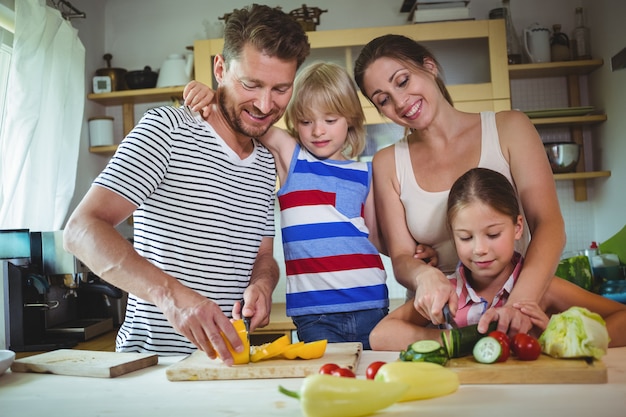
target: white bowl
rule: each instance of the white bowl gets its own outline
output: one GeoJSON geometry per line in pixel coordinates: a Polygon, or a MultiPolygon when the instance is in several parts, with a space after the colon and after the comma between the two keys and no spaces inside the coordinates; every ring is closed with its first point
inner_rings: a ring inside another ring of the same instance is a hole
{"type": "Polygon", "coordinates": [[[11,366],[14,361],[15,357],[15,352],[14,352],[10,350],[0,350],[0,375],[4,374],[7,369],[11,366]]]}

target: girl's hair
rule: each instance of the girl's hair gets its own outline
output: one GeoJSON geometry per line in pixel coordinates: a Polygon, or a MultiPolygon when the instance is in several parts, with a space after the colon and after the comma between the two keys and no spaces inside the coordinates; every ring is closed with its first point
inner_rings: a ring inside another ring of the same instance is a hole
{"type": "Polygon", "coordinates": [[[465,173],[455,181],[449,193],[447,205],[447,222],[449,227],[461,209],[474,202],[480,202],[509,217],[516,224],[519,215],[521,214],[517,194],[513,186],[506,177],[499,172],[484,168],[473,168],[465,173]]]}
{"type": "Polygon", "coordinates": [[[364,124],[365,118],[362,108],[354,83],[344,68],[332,63],[319,62],[308,65],[301,70],[295,78],[293,94],[285,113],[285,120],[287,128],[291,135],[300,142],[297,127],[298,121],[311,119],[313,109],[317,112],[336,114],[346,118],[349,127],[343,150],[344,155],[349,158],[353,158],[359,155],[364,149],[366,136],[364,124]]]}
{"type": "Polygon", "coordinates": [[[434,62],[438,70],[436,81],[438,87],[445,98],[451,104],[453,104],[452,99],[446,87],[442,77],[438,74],[443,74],[442,68],[431,52],[426,48],[412,39],[401,35],[387,34],[374,39],[364,46],[355,62],[354,71],[354,76],[356,83],[363,94],[371,100],[367,95],[364,89],[363,81],[365,72],[372,63],[380,58],[386,57],[392,59],[405,63],[409,68],[418,71],[427,71],[424,68],[424,61],[426,57],[434,62]]]}

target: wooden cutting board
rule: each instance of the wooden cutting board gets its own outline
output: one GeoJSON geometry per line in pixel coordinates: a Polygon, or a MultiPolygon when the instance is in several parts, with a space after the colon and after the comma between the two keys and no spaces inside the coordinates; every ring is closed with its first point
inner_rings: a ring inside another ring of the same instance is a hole
{"type": "Polygon", "coordinates": [[[461,384],[589,384],[607,383],[607,370],[605,365],[601,360],[587,361],[583,359],[558,359],[542,354],[536,361],[521,361],[513,357],[502,363],[484,364],[479,363],[471,356],[453,359],[448,362],[447,367],[458,373],[461,384]]]}
{"type": "Polygon", "coordinates": [[[158,364],[158,358],[157,354],[135,353],[107,352],[70,349],[60,349],[16,360],[11,367],[12,372],[25,372],[48,373],[63,375],[92,377],[111,378],[158,364]]]}
{"type": "Polygon", "coordinates": [[[220,359],[211,360],[204,352],[197,351],[179,362],[169,366],[166,371],[167,378],[171,381],[225,380],[303,377],[318,372],[320,367],[327,363],[335,363],[339,366],[349,368],[355,372],[362,352],[362,344],[358,342],[352,343],[328,343],[324,356],[318,359],[303,360],[299,359],[290,360],[282,359],[274,359],[241,365],[234,365],[230,367],[224,365],[220,359]]]}

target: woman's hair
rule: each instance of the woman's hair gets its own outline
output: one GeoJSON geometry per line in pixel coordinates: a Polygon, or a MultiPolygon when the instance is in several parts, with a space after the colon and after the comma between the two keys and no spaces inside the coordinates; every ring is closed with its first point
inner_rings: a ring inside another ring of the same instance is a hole
{"type": "Polygon", "coordinates": [[[484,168],[472,168],[456,180],[449,193],[447,205],[447,222],[450,227],[458,212],[473,202],[480,202],[509,217],[516,224],[519,215],[521,214],[517,194],[513,186],[506,177],[499,172],[484,168]]]}
{"type": "Polygon", "coordinates": [[[443,71],[440,65],[431,52],[426,48],[412,39],[401,35],[387,34],[374,39],[364,46],[355,62],[354,71],[354,76],[356,83],[363,94],[371,100],[367,95],[364,89],[364,75],[369,66],[375,61],[384,57],[396,60],[404,63],[411,69],[419,71],[427,71],[424,67],[424,61],[426,57],[434,62],[437,67],[438,71],[436,78],[436,83],[446,100],[453,105],[452,99],[441,76],[443,71]]]}
{"type": "Polygon", "coordinates": [[[306,34],[299,23],[278,8],[272,8],[265,5],[254,4],[240,9],[235,9],[226,20],[224,31],[224,44],[223,53],[225,64],[229,64],[231,60],[239,58],[245,45],[250,44],[256,49],[272,57],[276,57],[282,60],[290,60],[295,59],[299,68],[310,52],[310,45],[306,34]]]}
{"type": "Polygon", "coordinates": [[[354,83],[345,69],[336,64],[330,63],[318,62],[306,66],[298,74],[295,79],[292,98],[287,107],[285,114],[285,120],[287,128],[291,135],[300,141],[297,129],[298,122],[302,120],[308,120],[313,118],[313,109],[317,112],[336,114],[346,118],[349,128],[343,150],[344,155],[349,158],[354,158],[364,150],[366,134],[364,124],[365,118],[362,108],[354,83]]]}

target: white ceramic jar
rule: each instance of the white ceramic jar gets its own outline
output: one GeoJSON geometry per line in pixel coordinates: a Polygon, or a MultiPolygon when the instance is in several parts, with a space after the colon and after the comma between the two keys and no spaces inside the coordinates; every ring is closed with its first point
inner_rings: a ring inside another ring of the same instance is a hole
{"type": "Polygon", "coordinates": [[[100,116],[96,117],[88,118],[90,146],[94,147],[97,146],[108,146],[114,144],[113,123],[114,119],[113,117],[105,116],[100,116]]]}

